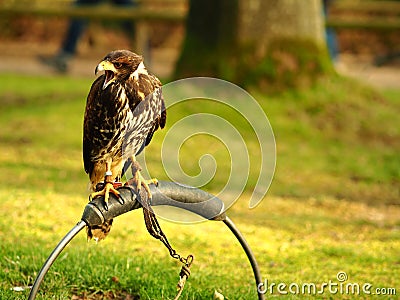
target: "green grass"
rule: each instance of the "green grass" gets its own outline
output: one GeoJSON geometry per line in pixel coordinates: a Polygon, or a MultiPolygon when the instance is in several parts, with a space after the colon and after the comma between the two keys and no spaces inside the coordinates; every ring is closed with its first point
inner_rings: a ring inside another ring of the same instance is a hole
{"type": "MultiPolygon", "coordinates": [[[[248,198],[257,176],[258,166],[251,168],[247,190],[228,213],[250,243],[260,265],[263,278],[275,283],[315,283],[319,286],[330,279],[335,283],[338,271],[345,271],[352,283],[370,283],[375,287],[394,287],[400,293],[400,232],[400,188],[400,125],[398,121],[400,90],[377,92],[356,82],[341,78],[323,79],[311,89],[267,97],[255,91],[251,92],[266,111],[275,133],[277,144],[277,169],[269,194],[256,209],[247,209],[248,198]]],[[[0,190],[0,299],[26,299],[29,291],[15,292],[12,287],[31,285],[43,263],[57,243],[79,219],[87,200],[87,176],[84,172],[81,155],[82,122],[86,96],[92,79],[73,79],[66,77],[28,77],[13,75],[0,75],[0,170],[3,178],[0,190]]],[[[80,233],[64,251],[46,276],[40,290],[40,299],[71,299],[72,295],[97,299],[173,299],[180,266],[168,256],[167,250],[146,232],[141,211],[135,211],[117,218],[110,236],[99,244],[87,243],[85,233],[80,233]]],[[[192,272],[181,299],[212,299],[215,289],[230,299],[256,299],[256,293],[249,265],[237,241],[221,222],[209,222],[187,225],[160,220],[161,225],[174,247],[184,255],[195,254],[192,272]]],[[[181,162],[186,172],[193,175],[199,172],[198,163],[190,164],[206,153],[213,153],[220,169],[205,189],[216,192],[223,185],[229,166],[225,147],[213,138],[198,137],[182,146],[181,162]]],[[[197,112],[214,112],[222,115],[238,127],[252,153],[258,150],[249,125],[230,110],[203,100],[200,105],[176,105],[169,112],[168,127],[183,116],[197,112]]],[[[164,132],[156,135],[146,155],[146,162],[151,173],[161,179],[169,179],[160,164],[159,153],[164,132]]],[[[353,296],[325,293],[318,298],[357,298],[353,296]]],[[[256,165],[259,161],[255,154],[250,161],[256,165]]],[[[290,293],[287,298],[298,298],[290,293]]]]}
{"type": "Polygon", "coordinates": [[[339,78],[331,78],[322,82],[312,89],[300,92],[292,93],[263,101],[263,105],[276,133],[278,156],[277,171],[271,192],[282,195],[284,188],[287,196],[303,197],[321,195],[376,204],[388,203],[399,204],[399,193],[400,163],[399,159],[400,139],[400,127],[396,117],[400,110],[400,91],[390,91],[383,94],[351,80],[339,78]]]}

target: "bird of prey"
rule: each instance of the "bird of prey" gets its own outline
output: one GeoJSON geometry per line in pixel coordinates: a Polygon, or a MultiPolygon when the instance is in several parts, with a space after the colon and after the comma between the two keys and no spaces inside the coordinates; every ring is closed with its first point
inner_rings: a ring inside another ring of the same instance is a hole
{"type": "MultiPolygon", "coordinates": [[[[118,50],[108,53],[96,67],[95,72],[104,71],[103,75],[99,76],[92,85],[88,95],[84,117],[83,148],[83,156],[85,172],[89,175],[92,192],[92,198],[103,194],[107,205],[110,192],[119,197],[115,184],[119,182],[125,171],[124,166],[132,165],[133,178],[128,182],[139,190],[143,186],[148,194],[148,198],[152,198],[148,185],[156,180],[144,180],[140,172],[140,167],[135,158],[150,142],[156,130],[165,126],[166,120],[166,110],[162,94],[161,83],[157,77],[148,72],[144,65],[142,57],[128,50],[118,50]]],[[[110,230],[112,223],[112,219],[99,226],[87,228],[88,239],[94,238],[97,242],[104,238],[110,230]]],[[[149,212],[144,209],[145,218],[149,219],[149,212]]]]}

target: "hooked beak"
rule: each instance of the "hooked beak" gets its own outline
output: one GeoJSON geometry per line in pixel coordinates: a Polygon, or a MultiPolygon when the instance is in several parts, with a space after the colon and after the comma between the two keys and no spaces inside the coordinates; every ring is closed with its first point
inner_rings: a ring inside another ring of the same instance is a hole
{"type": "Polygon", "coordinates": [[[95,71],[95,75],[97,75],[97,73],[101,71],[105,71],[105,78],[104,83],[102,88],[103,90],[107,88],[108,84],[109,85],[116,80],[115,76],[116,70],[113,64],[107,60],[104,60],[97,65],[95,71]]]}

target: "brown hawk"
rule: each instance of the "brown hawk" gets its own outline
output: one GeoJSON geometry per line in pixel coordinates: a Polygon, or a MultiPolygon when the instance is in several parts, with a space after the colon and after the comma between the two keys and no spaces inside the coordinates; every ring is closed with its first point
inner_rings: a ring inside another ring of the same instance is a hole
{"type": "MultiPolygon", "coordinates": [[[[144,180],[140,172],[140,167],[134,158],[150,143],[155,130],[165,127],[166,117],[166,111],[161,88],[161,83],[158,78],[148,72],[144,65],[142,57],[128,50],[115,50],[106,55],[96,68],[95,72],[104,71],[103,75],[99,76],[92,85],[87,98],[84,120],[83,145],[83,156],[85,172],[89,175],[93,198],[99,195],[104,195],[107,204],[110,192],[118,196],[118,191],[114,188],[114,183],[120,180],[125,170],[124,166],[131,164],[134,177],[128,183],[134,183],[138,190],[143,185],[151,199],[151,195],[148,185],[148,181],[144,180]],[[100,191],[96,190],[97,186],[102,186],[100,191]]],[[[88,237],[98,240],[105,238],[111,228],[112,220],[108,220],[102,225],[87,229],[88,237]]],[[[145,217],[148,213],[144,209],[145,217]]]]}

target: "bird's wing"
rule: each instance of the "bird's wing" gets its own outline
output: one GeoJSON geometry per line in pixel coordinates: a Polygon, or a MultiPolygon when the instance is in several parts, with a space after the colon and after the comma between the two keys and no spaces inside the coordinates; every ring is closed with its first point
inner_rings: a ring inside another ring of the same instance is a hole
{"type": "Polygon", "coordinates": [[[151,102],[155,105],[160,108],[159,113],[154,120],[153,125],[148,134],[146,138],[144,146],[147,146],[150,142],[153,136],[154,132],[160,128],[164,128],[166,123],[166,109],[164,100],[162,92],[161,82],[154,76],[149,74],[150,82],[154,85],[153,92],[147,97],[151,96],[151,102]]]}
{"type": "Polygon", "coordinates": [[[164,128],[166,121],[166,112],[165,103],[162,94],[161,82],[153,74],[140,74],[138,81],[131,81],[127,83],[126,89],[130,108],[134,116],[149,114],[151,111],[156,112],[152,122],[151,126],[146,134],[146,138],[142,146],[136,154],[137,155],[149,144],[155,131],[160,128],[164,128]]]}
{"type": "MultiPolygon", "coordinates": [[[[147,134],[147,136],[144,142],[140,148],[135,155],[139,155],[143,150],[150,142],[152,138],[155,131],[160,128],[164,128],[166,123],[166,109],[164,100],[162,94],[162,90],[160,86],[152,93],[148,95],[145,99],[146,103],[153,103],[157,104],[161,106],[161,112],[154,120],[151,128],[147,134]]],[[[125,161],[121,176],[123,176],[132,164],[132,160],[129,158],[125,161]]],[[[136,106],[136,113],[142,112],[141,110],[142,106],[144,109],[149,107],[145,105],[136,106]]]]}
{"type": "Polygon", "coordinates": [[[161,87],[160,86],[153,94],[152,92],[153,101],[155,102],[159,102],[161,107],[161,112],[155,119],[152,127],[148,133],[148,134],[145,141],[144,147],[148,145],[150,142],[153,136],[154,132],[161,128],[161,129],[165,127],[166,121],[166,112],[165,103],[163,98],[162,91],[161,87]]]}
{"type": "Polygon", "coordinates": [[[92,125],[94,120],[93,119],[97,116],[93,116],[94,109],[93,108],[95,104],[96,98],[99,97],[99,93],[101,90],[104,79],[104,74],[96,79],[92,85],[89,93],[87,99],[85,112],[84,116],[83,139],[83,154],[84,168],[86,173],[91,174],[94,168],[94,164],[91,158],[91,155],[93,143],[93,130],[92,125]]]}

